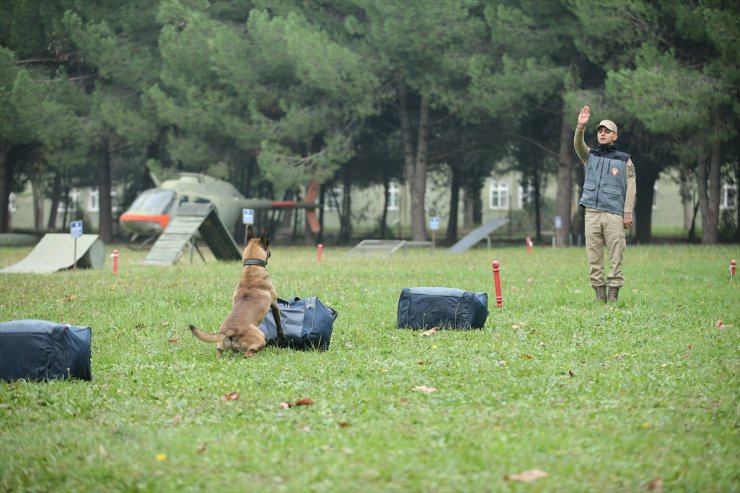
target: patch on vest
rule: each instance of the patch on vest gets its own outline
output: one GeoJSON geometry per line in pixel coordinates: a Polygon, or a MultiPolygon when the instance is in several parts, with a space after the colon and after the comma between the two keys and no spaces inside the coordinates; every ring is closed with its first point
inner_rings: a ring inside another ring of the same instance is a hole
{"type": "Polygon", "coordinates": [[[620,172],[618,167],[612,167],[610,170],[610,174],[613,176],[618,176],[620,172]]]}

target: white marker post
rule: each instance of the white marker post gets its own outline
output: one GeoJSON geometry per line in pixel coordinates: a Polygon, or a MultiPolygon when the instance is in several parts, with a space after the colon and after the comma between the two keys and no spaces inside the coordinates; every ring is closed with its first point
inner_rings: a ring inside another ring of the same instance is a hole
{"type": "Polygon", "coordinates": [[[74,241],[73,254],[73,270],[76,271],[76,261],[77,243],[77,239],[83,235],[83,221],[79,220],[80,221],[72,221],[70,224],[70,234],[74,241]]]}
{"type": "Polygon", "coordinates": [[[436,244],[436,231],[439,230],[439,218],[435,216],[429,218],[429,225],[430,229],[432,232],[432,245],[433,249],[435,248],[436,244]]]}
{"type": "Polygon", "coordinates": [[[245,240],[244,242],[246,246],[247,240],[247,225],[251,225],[254,224],[254,209],[242,209],[243,224],[245,225],[245,240]]]}

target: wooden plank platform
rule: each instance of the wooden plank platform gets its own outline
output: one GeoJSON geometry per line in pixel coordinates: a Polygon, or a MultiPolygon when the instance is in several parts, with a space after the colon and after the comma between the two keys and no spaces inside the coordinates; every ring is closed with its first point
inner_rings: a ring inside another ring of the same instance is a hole
{"type": "Polygon", "coordinates": [[[147,265],[172,265],[178,261],[196,233],[200,233],[201,237],[206,243],[216,258],[220,260],[241,260],[241,253],[239,248],[228,230],[221,221],[212,205],[208,203],[185,203],[180,206],[170,223],[157,240],[143,261],[147,265]]]}

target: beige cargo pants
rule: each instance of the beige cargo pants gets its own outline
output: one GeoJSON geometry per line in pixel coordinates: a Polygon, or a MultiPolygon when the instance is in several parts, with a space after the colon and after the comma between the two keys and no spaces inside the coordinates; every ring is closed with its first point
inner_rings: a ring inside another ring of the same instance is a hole
{"type": "Polygon", "coordinates": [[[585,213],[585,231],[587,258],[590,266],[590,282],[592,287],[606,286],[619,288],[623,286],[624,282],[622,262],[626,244],[623,217],[617,214],[587,209],[585,213]],[[605,245],[609,256],[609,276],[605,279],[604,272],[604,249],[605,245]]]}

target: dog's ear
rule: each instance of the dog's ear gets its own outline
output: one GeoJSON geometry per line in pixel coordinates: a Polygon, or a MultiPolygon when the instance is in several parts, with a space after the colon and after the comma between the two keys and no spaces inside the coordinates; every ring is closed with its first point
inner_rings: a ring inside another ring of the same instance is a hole
{"type": "Polygon", "coordinates": [[[262,231],[262,234],[260,238],[262,244],[265,249],[267,249],[269,245],[270,240],[269,229],[265,226],[262,231]]]}
{"type": "Polygon", "coordinates": [[[251,225],[248,225],[247,228],[247,242],[252,239],[256,237],[255,236],[253,229],[251,225]]]}

